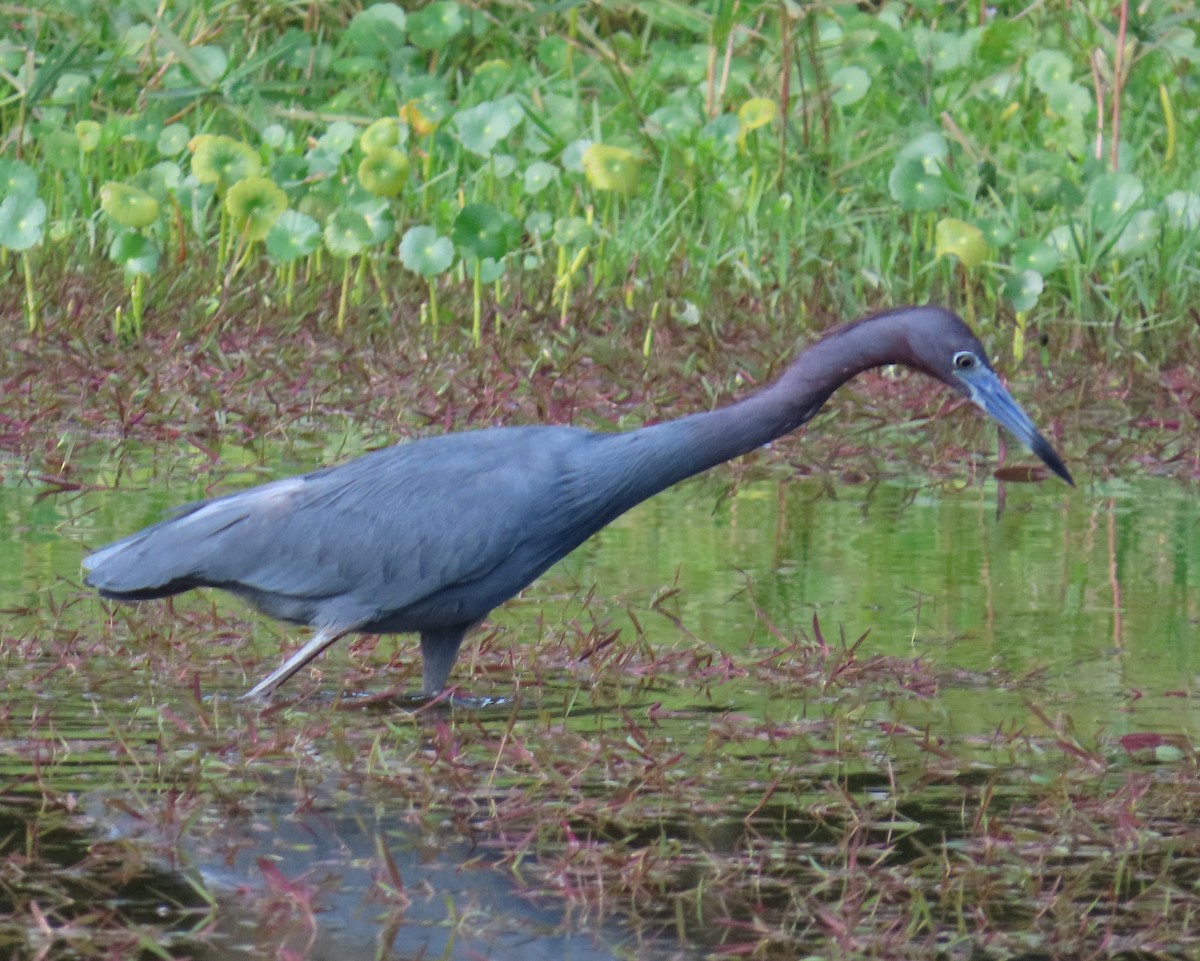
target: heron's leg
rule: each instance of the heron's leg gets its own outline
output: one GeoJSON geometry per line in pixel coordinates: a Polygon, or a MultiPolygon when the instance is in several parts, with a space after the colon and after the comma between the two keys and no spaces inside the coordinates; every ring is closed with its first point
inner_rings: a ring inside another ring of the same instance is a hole
{"type": "Polygon", "coordinates": [[[256,698],[262,696],[269,698],[275,689],[341,637],[350,631],[339,628],[327,627],[321,629],[299,650],[292,655],[284,664],[261,681],[253,688],[242,696],[243,700],[256,698]]]}
{"type": "Polygon", "coordinates": [[[429,697],[435,697],[443,690],[466,631],[466,626],[421,632],[420,640],[423,662],[423,694],[429,697]]]}

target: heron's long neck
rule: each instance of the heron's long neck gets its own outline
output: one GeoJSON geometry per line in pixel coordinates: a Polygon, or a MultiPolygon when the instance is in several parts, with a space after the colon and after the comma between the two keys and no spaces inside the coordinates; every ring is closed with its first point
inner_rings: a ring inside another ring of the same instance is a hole
{"type": "Polygon", "coordinates": [[[757,448],[795,429],[814,416],[837,388],[861,371],[889,362],[895,353],[895,336],[902,336],[902,330],[878,319],[868,324],[854,324],[841,328],[802,352],[790,368],[772,386],[730,406],[649,427],[624,436],[633,470],[627,480],[631,496],[641,500],[679,481],[757,448]]]}

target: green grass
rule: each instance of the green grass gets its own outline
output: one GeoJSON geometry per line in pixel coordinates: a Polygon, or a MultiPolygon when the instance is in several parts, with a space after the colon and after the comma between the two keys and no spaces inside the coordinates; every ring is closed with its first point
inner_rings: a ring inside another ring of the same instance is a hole
{"type": "Polygon", "coordinates": [[[1190,154],[1196,96],[1186,70],[1196,58],[1194,12],[1180,1],[1130,10],[1124,31],[1110,8],[1076,4],[1003,8],[980,24],[983,7],[921,3],[866,13],[852,6],[761,3],[563,5],[546,12],[515,4],[436,4],[406,13],[395,5],[175,3],[164,20],[142,0],[106,5],[52,0],[13,12],[0,55],[0,267],[26,295],[22,310],[30,330],[70,324],[57,302],[37,295],[66,270],[123,272],[128,293],[112,310],[116,334],[139,338],[148,314],[164,325],[180,300],[207,302],[212,316],[242,289],[255,289],[342,329],[351,308],[365,304],[385,319],[397,301],[418,291],[433,339],[443,324],[470,327],[474,341],[521,318],[517,304],[540,304],[539,323],[570,325],[595,307],[665,324],[709,323],[714,290],[759,302],[776,324],[796,323],[773,307],[787,303],[803,315],[853,315],[875,306],[929,300],[950,303],[980,325],[996,324],[1020,359],[1027,324],[1062,325],[1109,350],[1165,356],[1191,332],[1200,185],[1182,162],[1190,154]],[[471,301],[467,312],[438,309],[450,289],[471,301]]]}
{"type": "MultiPolygon", "coordinates": [[[[264,478],[283,462],[299,470],[418,432],[547,420],[611,429],[712,406],[770,379],[802,330],[899,302],[939,300],[968,314],[1011,369],[1027,350],[1057,361],[1052,377],[1028,363],[1014,392],[1042,411],[1080,477],[1149,472],[1196,478],[1194,341],[1200,182],[1186,164],[1195,153],[1194,10],[1179,0],[1129,10],[1124,40],[1112,6],[1082,3],[984,8],[921,2],[866,13],[853,6],[766,3],[438,4],[419,10],[332,3],[45,0],[0,10],[0,322],[6,332],[0,473],[68,496],[97,484],[167,486],[173,475],[264,478]],[[1119,164],[1112,164],[1113,69],[1121,61],[1119,164]],[[139,443],[163,455],[138,474],[139,443]]],[[[533,645],[499,629],[470,647],[475,686],[526,698],[498,711],[415,717],[392,708],[340,710],[324,699],[245,714],[225,699],[194,697],[275,656],[279,636],[262,627],[251,650],[244,618],[203,602],[101,614],[72,584],[49,580],[8,606],[2,641],[8,698],[0,729],[10,751],[0,944],[15,957],[195,954],[222,913],[205,885],[157,863],[186,864],[197,845],[226,856],[246,839],[210,833],[238,809],[305,808],[323,778],[380,810],[379,843],[404,812],[486,846],[519,884],[576,912],[726,954],[774,957],[1127,956],[1196,950],[1196,755],[1188,734],[1113,725],[1081,734],[1039,676],[967,675],[926,661],[781,630],[730,658],[681,623],[678,643],[659,648],[609,623],[626,599],[552,598],[533,645]],[[1010,725],[958,735],[930,694],[940,688],[1012,701],[1010,725]],[[771,711],[709,712],[732,696],[763,689],[771,711]],[[137,842],[103,826],[124,816],[162,832],[137,842]],[[674,691],[698,692],[682,712],[660,702],[674,691]]],[[[956,416],[928,383],[870,377],[845,402],[854,415],[729,469],[730,489],[763,469],[822,472],[833,485],[914,469],[949,484],[971,474],[964,451],[987,447],[982,419],[956,416]],[[920,423],[878,430],[899,409],[915,410],[920,423]]],[[[10,525],[43,524],[44,555],[22,547],[21,564],[71,571],[79,546],[24,511],[10,525]]],[[[238,895],[267,932],[290,892],[250,885],[238,895]]],[[[406,689],[416,661],[406,646],[386,677],[406,689]]],[[[670,614],[671,585],[635,618],[670,614]]],[[[377,668],[357,685],[387,695],[377,668]]],[[[380,902],[400,917],[411,890],[380,902]]],[[[392,877],[385,845],[369,867],[392,877]]]]}

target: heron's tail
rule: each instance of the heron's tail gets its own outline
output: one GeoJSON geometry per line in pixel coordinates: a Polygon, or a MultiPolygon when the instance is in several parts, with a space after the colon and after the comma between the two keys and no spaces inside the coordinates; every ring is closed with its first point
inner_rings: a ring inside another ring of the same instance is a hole
{"type": "Polygon", "coordinates": [[[143,601],[169,596],[212,582],[204,574],[204,548],[206,536],[212,533],[213,519],[219,525],[228,525],[233,519],[211,509],[217,501],[188,505],[174,516],[97,550],[85,557],[81,563],[87,572],[83,582],[99,591],[102,596],[123,601],[143,601]],[[210,523],[195,523],[201,517],[210,523]]]}

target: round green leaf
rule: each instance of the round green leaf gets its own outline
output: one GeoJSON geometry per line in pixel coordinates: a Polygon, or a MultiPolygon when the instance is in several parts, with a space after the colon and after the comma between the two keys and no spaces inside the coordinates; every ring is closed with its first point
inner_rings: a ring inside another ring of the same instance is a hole
{"type": "Polygon", "coordinates": [[[403,236],[399,248],[399,254],[402,262],[407,269],[423,276],[430,277],[443,273],[451,266],[454,258],[454,246],[448,238],[439,236],[433,228],[428,226],[418,226],[409,229],[403,236]]]}
{"type": "Polygon", "coordinates": [[[364,56],[342,57],[334,61],[331,68],[334,73],[341,77],[348,78],[360,78],[380,72],[381,68],[380,62],[372,57],[364,56]]]}
{"type": "Polygon", "coordinates": [[[859,101],[865,96],[869,89],[871,81],[869,74],[862,67],[848,66],[836,70],[830,78],[833,89],[832,98],[833,102],[843,107],[851,105],[859,101]]]}
{"type": "Polygon", "coordinates": [[[1018,186],[1019,190],[1033,208],[1040,211],[1049,210],[1057,204],[1062,193],[1062,178],[1045,168],[1037,167],[1019,180],[1018,186]]]}
{"type": "Polygon", "coordinates": [[[160,195],[164,197],[171,191],[178,190],[183,180],[182,170],[178,164],[170,161],[161,161],[150,168],[148,180],[152,185],[150,191],[157,199],[160,195]]]}
{"type": "Polygon", "coordinates": [[[539,210],[530,212],[525,219],[524,228],[527,234],[538,237],[547,236],[553,230],[553,218],[548,211],[539,210]]]}
{"type": "Polygon", "coordinates": [[[1200,225],[1200,195],[1187,191],[1178,190],[1170,193],[1164,199],[1167,215],[1168,225],[1189,231],[1194,230],[1200,225]]]}
{"type": "Polygon", "coordinates": [[[202,45],[189,48],[188,52],[194,68],[193,74],[196,82],[204,86],[212,86],[224,76],[228,68],[229,62],[229,55],[221,48],[214,45],[202,45]]]}
{"type": "Polygon", "coordinates": [[[0,198],[18,194],[23,194],[31,196],[37,194],[38,180],[36,172],[28,165],[21,161],[4,158],[0,158],[0,198]]]}
{"type": "Polygon", "coordinates": [[[1102,175],[1092,182],[1087,192],[1087,198],[1092,207],[1093,222],[1099,230],[1106,231],[1125,219],[1129,213],[1139,202],[1144,192],[1144,187],[1140,179],[1131,174],[1118,172],[1102,175]]]}
{"type": "Polygon", "coordinates": [[[347,121],[338,120],[331,123],[324,134],[317,141],[318,147],[340,157],[350,150],[357,136],[357,128],[347,121]]]}
{"type": "Polygon", "coordinates": [[[1025,68],[1027,74],[1038,89],[1045,93],[1055,84],[1067,82],[1071,79],[1071,61],[1063,52],[1053,49],[1044,49],[1033,52],[1027,60],[1025,68]]]}
{"type": "Polygon", "coordinates": [[[989,95],[999,100],[1006,101],[1010,100],[1019,81],[1019,77],[1010,70],[1005,71],[995,74],[987,80],[984,88],[989,95]]]}
{"type": "Polygon", "coordinates": [[[354,204],[351,209],[362,216],[370,231],[369,246],[374,246],[389,238],[393,234],[395,227],[395,220],[390,206],[386,200],[380,198],[361,202],[354,204]]]}
{"type": "Polygon", "coordinates": [[[283,149],[291,143],[287,129],[282,124],[269,124],[263,128],[260,134],[263,143],[275,150],[283,149]]]}
{"type": "Polygon", "coordinates": [[[487,99],[493,97],[506,87],[514,77],[514,67],[508,60],[496,58],[481,62],[474,68],[471,85],[479,99],[487,99]]]}
{"type": "Polygon", "coordinates": [[[504,258],[496,259],[488,257],[481,260],[480,267],[480,278],[482,283],[493,283],[501,278],[504,274],[506,270],[506,262],[504,258]]]}
{"type": "Polygon", "coordinates": [[[44,161],[48,166],[61,171],[73,170],[78,167],[81,154],[79,138],[74,132],[69,130],[56,129],[50,131],[40,138],[40,144],[44,161]]]}
{"type": "Polygon", "coordinates": [[[265,241],[266,250],[271,259],[279,263],[287,262],[309,255],[316,250],[321,238],[321,230],[319,224],[306,214],[292,210],[284,210],[268,232],[265,241]]]}
{"type": "Polygon", "coordinates": [[[1074,261],[1078,260],[1083,246],[1083,240],[1078,229],[1072,225],[1064,224],[1050,230],[1045,239],[1045,243],[1056,251],[1062,259],[1074,261]]]}
{"type": "Polygon", "coordinates": [[[282,154],[274,159],[271,165],[269,173],[271,178],[277,183],[286,188],[301,187],[308,171],[308,164],[304,158],[296,154],[282,154]]]}
{"type": "Polygon", "coordinates": [[[437,50],[445,45],[464,28],[465,22],[458,4],[451,2],[436,2],[412,13],[408,17],[409,37],[414,46],[427,50],[437,50]]]}
{"type": "Polygon", "coordinates": [[[558,219],[554,226],[554,241],[557,245],[571,249],[578,249],[589,243],[593,235],[593,229],[583,217],[573,216],[558,219]]]}
{"type": "Polygon", "coordinates": [[[510,111],[497,102],[488,101],[460,111],[454,115],[454,122],[463,146],[479,156],[489,156],[498,143],[512,132],[515,126],[515,122],[510,111]]]}
{"type": "Polygon", "coordinates": [[[325,224],[338,208],[341,199],[336,192],[333,184],[329,180],[317,184],[302,197],[297,205],[297,209],[313,218],[320,224],[325,224]]]}
{"type": "Polygon", "coordinates": [[[957,69],[971,62],[978,44],[980,30],[969,30],[962,35],[940,30],[930,32],[928,58],[934,73],[946,73],[957,69]]]}
{"type": "Polygon", "coordinates": [[[175,157],[185,150],[191,137],[188,127],[180,122],[164,127],[157,138],[156,147],[160,154],[166,157],[175,157]]]}
{"type": "Polygon", "coordinates": [[[120,226],[128,228],[140,228],[148,226],[156,220],[159,214],[159,203],[153,196],[144,190],[124,183],[110,181],[104,184],[100,191],[101,208],[120,226]]]}
{"type": "Polygon", "coordinates": [[[1113,245],[1111,252],[1114,256],[1125,257],[1135,256],[1150,250],[1159,236],[1158,216],[1154,211],[1142,210],[1133,214],[1113,245]]]}
{"type": "Polygon", "coordinates": [[[120,232],[113,240],[109,250],[110,260],[122,266],[127,276],[141,275],[150,275],[156,272],[159,260],[159,251],[156,245],[148,238],[136,231],[129,230],[120,232]]]}
{"type": "Polygon", "coordinates": [[[1077,124],[1082,123],[1092,110],[1093,96],[1089,90],[1080,84],[1072,82],[1055,82],[1046,89],[1047,105],[1052,113],[1061,119],[1077,124]]]}
{"type": "Polygon", "coordinates": [[[490,158],[491,171],[494,176],[501,179],[509,177],[516,170],[517,162],[515,157],[510,154],[504,153],[493,153],[490,158]]]}
{"type": "Polygon", "coordinates": [[[513,248],[519,236],[519,226],[513,218],[489,205],[475,204],[464,207],[455,220],[452,232],[452,239],[459,248],[479,258],[501,258],[513,248]]]}
{"type": "Polygon", "coordinates": [[[1062,253],[1053,245],[1036,240],[1024,240],[1017,245],[1014,251],[1012,262],[1014,269],[1021,271],[1034,271],[1043,276],[1052,272],[1062,261],[1062,253]]]}
{"type": "Polygon", "coordinates": [[[989,245],[995,248],[1002,248],[1012,243],[1016,235],[1014,228],[1007,221],[991,219],[986,219],[979,222],[978,225],[989,245]]]}
{"type": "Polygon", "coordinates": [[[1012,304],[1015,310],[1025,312],[1034,308],[1044,288],[1044,280],[1041,274],[1032,270],[1024,270],[1013,274],[1006,280],[1003,290],[1004,297],[1012,304]]]}
{"type": "Polygon", "coordinates": [[[721,156],[728,156],[734,153],[740,132],[740,122],[735,114],[725,113],[713,119],[702,128],[701,135],[701,143],[707,147],[709,152],[721,156]]]}
{"type": "Polygon", "coordinates": [[[316,181],[336,178],[340,167],[342,154],[318,145],[306,151],[304,157],[306,165],[306,177],[316,181]]]}
{"type": "Polygon", "coordinates": [[[349,208],[345,208],[335,212],[325,226],[323,237],[326,248],[336,257],[345,258],[361,253],[371,242],[372,230],[365,217],[359,212],[349,208]]]}
{"type": "Polygon", "coordinates": [[[81,102],[85,100],[92,85],[92,78],[86,74],[68,71],[59,76],[53,92],[50,97],[50,102],[58,104],[67,104],[81,102]]]}
{"type": "Polygon", "coordinates": [[[556,180],[558,175],[558,168],[546,161],[534,161],[526,169],[524,175],[524,192],[529,195],[535,195],[539,193],[556,180]]]}
{"type": "Polygon", "coordinates": [[[949,146],[944,136],[936,131],[931,131],[920,135],[907,143],[897,154],[897,160],[907,160],[916,159],[921,161],[925,173],[931,176],[940,174],[943,162],[949,153],[949,146]]]}
{"type": "Polygon", "coordinates": [[[404,48],[407,18],[403,9],[393,3],[378,3],[356,13],[345,32],[345,40],[348,47],[358,53],[373,57],[386,58],[394,51],[404,48]]]}
{"type": "Polygon", "coordinates": [[[903,209],[910,211],[931,211],[942,205],[946,198],[946,189],[940,176],[928,176],[924,160],[917,158],[898,160],[889,177],[889,188],[891,195],[903,209]]]}
{"type": "Polygon", "coordinates": [[[661,137],[674,141],[683,139],[695,133],[700,128],[700,114],[689,104],[669,104],[655,110],[647,119],[647,132],[654,137],[661,137]]]}
{"type": "Polygon", "coordinates": [[[586,138],[582,138],[569,144],[563,149],[560,159],[562,167],[569,172],[584,173],[583,156],[592,145],[592,141],[586,138]]]}
{"type": "Polygon", "coordinates": [[[0,204],[0,245],[14,251],[24,251],[39,243],[42,237],[46,215],[46,204],[35,195],[28,193],[10,193],[0,204]]]}
{"type": "Polygon", "coordinates": [[[133,185],[141,187],[161,204],[167,201],[167,194],[173,191],[177,191],[184,180],[184,173],[178,164],[171,161],[160,161],[148,170],[144,170],[137,177],[137,182],[133,185]]]}

